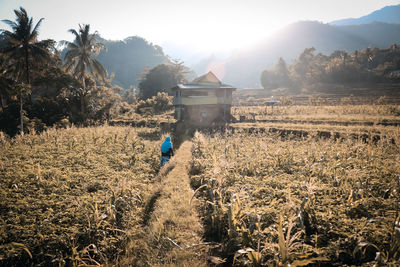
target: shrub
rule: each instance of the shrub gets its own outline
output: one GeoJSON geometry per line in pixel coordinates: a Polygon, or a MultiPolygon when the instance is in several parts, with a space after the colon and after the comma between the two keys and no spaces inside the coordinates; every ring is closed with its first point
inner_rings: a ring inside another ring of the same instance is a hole
{"type": "Polygon", "coordinates": [[[41,121],[40,119],[35,117],[36,118],[32,118],[34,119],[29,120],[26,126],[26,127],[30,133],[42,132],[43,131],[47,129],[47,128],[46,124],[41,121]]]}
{"type": "Polygon", "coordinates": [[[147,115],[151,115],[164,113],[172,108],[172,97],[168,96],[168,94],[163,92],[158,92],[157,95],[145,100],[142,100],[137,104],[136,109],[137,113],[147,115]]]}

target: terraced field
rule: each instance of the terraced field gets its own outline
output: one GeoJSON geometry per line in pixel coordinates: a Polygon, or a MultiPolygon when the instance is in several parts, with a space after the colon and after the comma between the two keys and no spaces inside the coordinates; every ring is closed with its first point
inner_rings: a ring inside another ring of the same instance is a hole
{"type": "Polygon", "coordinates": [[[344,138],[362,137],[364,140],[369,138],[374,140],[393,135],[397,130],[400,124],[400,105],[351,105],[329,106],[325,105],[319,106],[287,106],[278,104],[272,112],[272,107],[260,106],[238,106],[234,107],[232,112],[237,121],[229,126],[231,130],[240,129],[252,132],[277,132],[282,135],[293,134],[299,136],[309,136],[344,138]]]}
{"type": "Polygon", "coordinates": [[[304,124],[308,123],[313,124],[330,123],[340,125],[383,125],[392,123],[395,126],[400,124],[400,105],[345,105],[316,105],[287,105],[277,104],[272,111],[272,107],[263,105],[243,106],[236,106],[232,108],[232,113],[238,120],[240,116],[244,116],[248,120],[253,120],[257,122],[268,122],[272,121],[293,123],[294,122],[304,124]]]}

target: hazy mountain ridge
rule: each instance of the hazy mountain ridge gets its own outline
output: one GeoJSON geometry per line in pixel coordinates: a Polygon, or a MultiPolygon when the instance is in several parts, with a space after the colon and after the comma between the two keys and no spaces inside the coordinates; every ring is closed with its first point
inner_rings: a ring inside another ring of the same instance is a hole
{"type": "Polygon", "coordinates": [[[374,22],[378,22],[391,23],[400,24],[400,5],[396,5],[392,6],[387,6],[379,10],[373,12],[367,15],[363,16],[359,18],[351,18],[339,20],[332,21],[330,24],[335,25],[347,25],[362,24],[366,24],[374,22]]]}
{"type": "MultiPolygon", "coordinates": [[[[207,56],[204,51],[200,52],[173,42],[164,42],[165,48],[151,43],[139,36],[128,37],[123,40],[108,40],[100,38],[100,41],[106,45],[108,51],[101,51],[97,58],[103,65],[109,74],[114,73],[113,83],[127,89],[132,85],[137,86],[140,76],[147,67],[152,68],[159,64],[171,62],[169,55],[184,61],[185,65],[191,67],[198,75],[202,75],[213,65],[224,69],[216,74],[225,82],[241,88],[248,87],[260,87],[260,76],[263,69],[271,67],[277,63],[280,56],[289,63],[294,61],[305,48],[314,47],[317,53],[329,54],[336,50],[343,50],[350,52],[368,47],[386,48],[392,44],[400,42],[400,25],[392,22],[400,23],[400,5],[395,6],[388,6],[360,18],[334,21],[328,24],[310,21],[299,22],[288,25],[268,38],[246,49],[236,50],[229,56],[228,52],[211,53],[207,56]],[[359,24],[371,21],[382,21],[366,24],[359,24]]],[[[0,47],[5,45],[0,34],[0,47]]]]}
{"type": "Polygon", "coordinates": [[[289,25],[264,41],[252,47],[235,54],[225,62],[226,74],[223,78],[224,82],[240,87],[260,87],[260,74],[263,69],[271,67],[277,63],[280,56],[288,62],[293,62],[300,54],[304,49],[312,47],[316,48],[316,53],[330,54],[336,50],[343,50],[349,52],[356,50],[360,50],[369,46],[372,47],[385,48],[400,41],[400,25],[383,23],[375,23],[360,25],[352,25],[338,26],[316,22],[305,21],[307,22],[299,22],[289,25]]]}

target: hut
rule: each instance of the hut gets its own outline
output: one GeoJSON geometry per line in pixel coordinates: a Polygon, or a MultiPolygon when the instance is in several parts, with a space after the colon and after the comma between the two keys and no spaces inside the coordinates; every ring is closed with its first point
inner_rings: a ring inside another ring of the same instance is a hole
{"type": "Polygon", "coordinates": [[[174,96],[175,118],[179,121],[184,121],[194,125],[205,126],[211,125],[212,123],[227,122],[231,120],[232,92],[237,89],[227,84],[223,84],[212,72],[208,72],[208,73],[195,79],[191,83],[185,84],[179,84],[171,90],[174,96]]]}

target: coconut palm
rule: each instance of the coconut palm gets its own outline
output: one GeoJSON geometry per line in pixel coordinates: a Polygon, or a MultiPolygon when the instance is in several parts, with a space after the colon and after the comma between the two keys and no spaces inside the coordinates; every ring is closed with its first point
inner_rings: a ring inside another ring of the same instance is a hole
{"type": "Polygon", "coordinates": [[[15,64],[17,73],[14,73],[15,78],[20,82],[30,84],[31,80],[31,68],[33,64],[44,62],[48,60],[51,56],[51,52],[54,48],[55,41],[50,39],[38,41],[39,28],[44,18],[41,18],[35,26],[33,23],[33,18],[30,18],[24,8],[20,7],[20,10],[14,10],[16,17],[16,21],[4,20],[2,21],[11,27],[12,31],[6,30],[1,30],[6,40],[6,45],[3,51],[8,57],[13,59],[13,63],[15,64]]]}
{"type": "Polygon", "coordinates": [[[79,25],[79,32],[73,29],[68,30],[75,36],[74,42],[63,41],[62,44],[66,44],[67,51],[64,57],[65,63],[64,67],[68,71],[72,73],[74,77],[82,82],[82,87],[79,93],[81,104],[81,111],[84,115],[85,104],[84,106],[84,98],[87,92],[86,89],[86,83],[85,79],[88,74],[91,74],[94,78],[103,80],[107,77],[107,73],[103,66],[94,57],[99,54],[100,50],[106,49],[105,45],[101,43],[97,40],[97,31],[93,34],[90,33],[90,24],[85,24],[83,25],[79,25]]]}
{"type": "MultiPolygon", "coordinates": [[[[16,21],[4,20],[2,21],[9,25],[12,30],[1,30],[5,39],[6,44],[2,51],[8,58],[7,66],[12,74],[14,80],[19,83],[24,84],[16,88],[29,88],[31,81],[31,74],[32,66],[34,65],[38,66],[51,58],[51,50],[54,50],[55,41],[50,39],[38,41],[39,28],[44,18],[41,18],[34,26],[33,18],[30,18],[24,8],[20,7],[20,10],[14,10],[16,17],[16,21]]],[[[23,94],[19,92],[20,101],[21,131],[23,133],[23,94]]],[[[27,91],[25,89],[25,96],[27,91]]]]}

